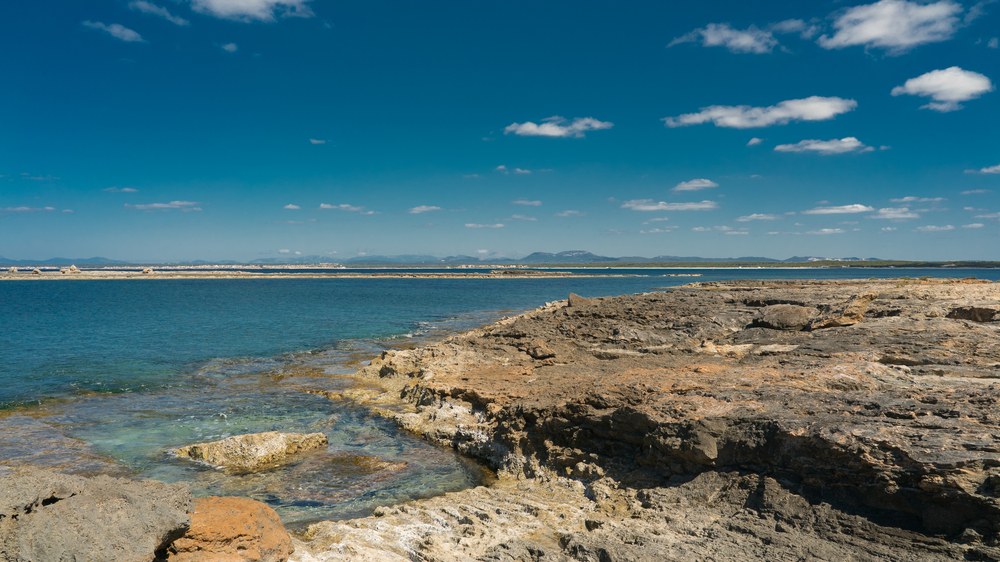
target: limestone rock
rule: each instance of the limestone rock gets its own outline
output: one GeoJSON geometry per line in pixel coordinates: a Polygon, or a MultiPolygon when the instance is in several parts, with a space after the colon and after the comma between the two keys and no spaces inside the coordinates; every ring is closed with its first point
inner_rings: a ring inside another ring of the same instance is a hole
{"type": "Polygon", "coordinates": [[[578,308],[587,306],[593,303],[593,299],[589,299],[581,296],[574,293],[570,293],[568,297],[568,306],[571,308],[578,308]]]}
{"type": "Polygon", "coordinates": [[[148,562],[188,528],[191,499],[186,487],[150,481],[132,481],[102,476],[91,478],[67,475],[40,469],[23,469],[0,475],[0,559],[17,562],[98,560],[148,562]]]}
{"type": "Polygon", "coordinates": [[[183,537],[177,539],[168,548],[168,562],[198,562],[210,560],[214,562],[285,562],[292,552],[291,536],[283,526],[277,513],[267,505],[251,499],[232,497],[207,497],[195,499],[190,527],[183,537]]]}
{"type": "Polygon", "coordinates": [[[254,434],[239,435],[217,441],[186,446],[175,450],[177,455],[239,472],[252,472],[282,463],[289,457],[297,453],[326,446],[329,440],[323,433],[304,434],[272,432],[254,434]]]}
{"type": "Polygon", "coordinates": [[[779,330],[799,331],[806,328],[818,312],[816,308],[789,304],[777,304],[763,307],[759,312],[754,325],[779,330]]]}
{"type": "Polygon", "coordinates": [[[537,360],[543,360],[553,358],[557,355],[556,354],[543,339],[535,339],[528,343],[526,352],[533,358],[537,360]]]}
{"type": "Polygon", "coordinates": [[[991,322],[1000,320],[1000,307],[992,306],[963,306],[952,309],[947,315],[947,318],[954,319],[967,320],[977,322],[991,322]]]}

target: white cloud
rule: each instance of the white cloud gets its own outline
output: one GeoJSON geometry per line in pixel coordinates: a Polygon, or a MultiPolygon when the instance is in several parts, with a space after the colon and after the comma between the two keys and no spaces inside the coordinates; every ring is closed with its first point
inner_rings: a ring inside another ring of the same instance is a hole
{"type": "Polygon", "coordinates": [[[283,207],[283,208],[287,210],[300,210],[301,208],[299,205],[291,203],[287,204],[283,207]]]}
{"type": "Polygon", "coordinates": [[[803,153],[810,152],[825,155],[843,154],[853,152],[870,152],[874,150],[872,147],[866,145],[855,137],[846,137],[841,139],[821,140],[811,139],[803,140],[797,143],[777,145],[774,150],[780,152],[803,153]]]}
{"type": "Polygon", "coordinates": [[[842,234],[846,232],[845,230],[838,228],[824,228],[816,230],[809,231],[805,234],[814,235],[833,235],[842,234]]]}
{"type": "Polygon", "coordinates": [[[961,195],[975,195],[986,194],[991,193],[991,190],[985,189],[973,189],[971,190],[966,190],[961,192],[961,195]]]}
{"type": "Polygon", "coordinates": [[[691,228],[692,232],[720,232],[727,235],[744,235],[749,234],[748,230],[745,228],[736,229],[729,226],[722,225],[718,226],[707,227],[701,226],[691,228]]]}
{"type": "Polygon", "coordinates": [[[671,41],[667,47],[685,43],[699,42],[706,47],[724,47],[735,53],[748,53],[759,54],[770,53],[778,43],[771,31],[762,29],[752,26],[744,30],[736,29],[725,23],[712,23],[702,28],[696,29],[671,41]]]}
{"type": "Polygon", "coordinates": [[[348,204],[335,204],[321,203],[318,209],[325,210],[339,210],[349,212],[357,213],[368,216],[376,214],[376,211],[367,210],[365,207],[348,204]]]}
{"type": "Polygon", "coordinates": [[[928,3],[903,0],[882,0],[873,4],[857,6],[847,9],[833,22],[836,33],[832,36],[822,35],[817,42],[825,49],[836,49],[858,45],[886,49],[893,53],[900,53],[919,45],[949,40],[961,24],[959,17],[963,9],[960,4],[947,0],[928,3]]]}
{"type": "Polygon", "coordinates": [[[766,221],[771,221],[778,220],[779,216],[772,214],[753,213],[749,215],[741,216],[736,219],[737,222],[766,221]]]}
{"type": "Polygon", "coordinates": [[[470,223],[466,223],[464,228],[475,229],[500,229],[505,227],[505,225],[501,223],[490,224],[470,223]]]}
{"type": "Polygon", "coordinates": [[[962,228],[967,229],[980,229],[984,227],[985,225],[981,223],[970,223],[972,224],[968,224],[962,225],[962,228]]]}
{"type": "Polygon", "coordinates": [[[671,233],[678,228],[675,226],[670,226],[666,227],[658,227],[650,229],[646,229],[640,230],[640,234],[658,234],[671,233]]]}
{"type": "Polygon", "coordinates": [[[944,69],[931,71],[917,77],[907,80],[903,85],[893,88],[891,92],[892,96],[907,95],[914,95],[932,98],[932,102],[921,107],[941,112],[955,111],[962,108],[961,102],[965,102],[979,97],[993,90],[993,85],[989,78],[976,72],[968,71],[956,66],[944,69]]]}
{"type": "Polygon", "coordinates": [[[16,206],[18,207],[12,207],[0,208],[0,212],[7,213],[28,213],[49,212],[53,212],[57,210],[55,207],[48,206],[42,207],[16,206]]]}
{"type": "Polygon", "coordinates": [[[613,128],[613,123],[595,119],[591,117],[581,118],[576,118],[571,121],[559,116],[554,116],[543,120],[540,124],[535,122],[513,123],[504,128],[504,134],[514,134],[519,136],[568,137],[580,138],[584,137],[586,132],[613,128]]]}
{"type": "Polygon", "coordinates": [[[833,97],[810,96],[806,98],[783,101],[775,105],[763,107],[756,107],[744,105],[734,106],[713,106],[703,107],[699,112],[664,118],[667,127],[677,127],[709,123],[719,127],[736,128],[752,128],[786,124],[792,121],[821,121],[831,119],[838,115],[854,110],[858,105],[855,100],[833,97]]]}
{"type": "Polygon", "coordinates": [[[881,230],[883,232],[893,232],[899,230],[895,227],[882,227],[881,230]]]}
{"type": "Polygon", "coordinates": [[[179,210],[187,212],[195,212],[202,211],[197,202],[185,201],[178,200],[162,203],[134,204],[125,204],[124,206],[131,209],[148,211],[151,210],[179,210]]]}
{"type": "Polygon", "coordinates": [[[228,43],[221,45],[221,49],[229,53],[234,53],[238,51],[238,45],[234,43],[228,43]]]}
{"type": "Polygon", "coordinates": [[[165,8],[144,0],[136,0],[129,3],[129,8],[132,10],[159,17],[169,22],[179,26],[185,26],[189,25],[189,21],[181,17],[173,15],[165,8]]]}
{"type": "Polygon", "coordinates": [[[307,4],[311,0],[192,0],[192,7],[195,11],[223,18],[244,21],[274,21],[276,16],[289,17],[311,17],[313,13],[307,4]]]}
{"type": "Polygon", "coordinates": [[[139,191],[138,189],[131,187],[124,187],[120,188],[116,187],[109,187],[102,190],[102,191],[110,193],[135,193],[139,191]]]}
{"type": "Polygon", "coordinates": [[[327,144],[327,140],[323,139],[309,138],[309,143],[312,145],[323,145],[327,144]]]}
{"type": "Polygon", "coordinates": [[[536,222],[538,219],[535,217],[526,215],[518,214],[514,214],[507,220],[519,221],[536,222]]]}
{"type": "Polygon", "coordinates": [[[105,24],[101,22],[88,21],[82,21],[82,25],[91,29],[99,30],[105,32],[115,38],[125,42],[145,42],[139,33],[131,29],[116,23],[110,24],[105,24]]]}
{"type": "Polygon", "coordinates": [[[719,184],[711,180],[704,178],[697,178],[678,183],[672,190],[676,192],[689,191],[697,191],[719,187],[719,184]]]}
{"type": "Polygon", "coordinates": [[[874,214],[868,217],[874,219],[899,220],[907,220],[920,218],[920,215],[906,207],[901,207],[897,208],[881,208],[874,214]]]}
{"type": "Polygon", "coordinates": [[[941,232],[952,231],[956,228],[952,225],[945,225],[941,226],[931,225],[924,226],[918,227],[914,231],[921,232],[941,232]]]}
{"type": "Polygon", "coordinates": [[[622,203],[621,208],[644,212],[661,211],[704,211],[717,209],[718,205],[716,202],[707,200],[699,202],[676,203],[658,202],[651,199],[639,199],[637,200],[629,200],[622,203]]]}
{"type": "Polygon", "coordinates": [[[533,173],[533,170],[516,167],[511,169],[506,166],[502,164],[497,166],[494,170],[495,171],[506,175],[507,174],[513,173],[517,175],[529,175],[533,173]]]}
{"type": "Polygon", "coordinates": [[[976,215],[975,214],[974,218],[981,219],[1000,219],[1000,212],[996,213],[992,213],[976,215]]]}
{"type": "Polygon", "coordinates": [[[410,209],[408,212],[411,214],[421,214],[430,212],[434,212],[443,210],[440,206],[424,205],[420,205],[410,209]]]}
{"type": "Polygon", "coordinates": [[[577,217],[584,216],[584,212],[577,210],[565,210],[559,212],[555,214],[555,216],[564,218],[573,217],[577,217]]]}
{"type": "Polygon", "coordinates": [[[910,196],[906,196],[901,198],[896,198],[890,199],[891,202],[898,203],[912,203],[916,202],[923,203],[931,203],[942,202],[946,199],[942,197],[924,197],[910,196]]]}
{"type": "Polygon", "coordinates": [[[987,47],[991,49],[996,49],[1000,48],[1000,38],[996,37],[992,37],[994,38],[989,39],[987,43],[987,47]]]}
{"type": "MultiPolygon", "coordinates": [[[[991,166],[985,167],[978,170],[970,170],[969,172],[975,173],[988,174],[1000,174],[1000,164],[991,166]]],[[[973,191],[979,193],[982,191],[973,191]]]]}
{"type": "Polygon", "coordinates": [[[752,137],[746,144],[746,146],[750,147],[760,145],[763,141],[763,139],[758,137],[752,137]]]}
{"type": "Polygon", "coordinates": [[[865,213],[875,211],[872,207],[860,204],[848,204],[850,205],[836,206],[823,206],[804,211],[803,214],[816,215],[845,214],[850,214],[865,213]]]}
{"type": "Polygon", "coordinates": [[[517,199],[511,202],[512,204],[522,206],[526,206],[537,207],[543,205],[542,201],[538,200],[517,199]]]}

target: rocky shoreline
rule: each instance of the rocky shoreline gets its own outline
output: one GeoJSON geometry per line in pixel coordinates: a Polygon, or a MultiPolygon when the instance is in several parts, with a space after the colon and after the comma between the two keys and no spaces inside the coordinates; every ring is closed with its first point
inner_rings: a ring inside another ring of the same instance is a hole
{"type": "MultiPolygon", "coordinates": [[[[289,537],[267,505],[238,498],[192,498],[181,486],[0,468],[0,559],[44,559],[193,560],[381,560],[1000,560],[1000,282],[895,279],[888,281],[702,282],[657,293],[595,299],[571,297],[423,347],[387,351],[359,370],[349,391],[319,392],[335,400],[353,400],[430,441],[480,460],[498,472],[491,484],[375,510],[371,517],[313,524],[302,535],[289,537]]],[[[271,466],[307,447],[322,446],[320,436],[267,433],[182,448],[175,453],[239,471],[271,466]]]]}
{"type": "Polygon", "coordinates": [[[499,472],[497,484],[381,509],[369,518],[314,524],[296,546],[295,560],[749,560],[1000,560],[1000,284],[974,281],[886,280],[880,281],[701,283],[659,293],[601,299],[571,298],[423,348],[387,352],[358,373],[358,388],[332,397],[353,399],[397,421],[403,427],[486,462],[499,472]]]}

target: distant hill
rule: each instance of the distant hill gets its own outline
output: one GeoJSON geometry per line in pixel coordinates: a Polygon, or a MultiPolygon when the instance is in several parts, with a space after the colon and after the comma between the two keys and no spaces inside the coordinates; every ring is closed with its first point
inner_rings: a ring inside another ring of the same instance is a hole
{"type": "Polygon", "coordinates": [[[76,265],[81,266],[85,265],[92,266],[128,265],[128,262],[120,261],[102,257],[78,258],[68,258],[58,257],[41,260],[21,260],[11,259],[0,256],[0,265],[25,267],[32,266],[63,266],[76,265]]]}

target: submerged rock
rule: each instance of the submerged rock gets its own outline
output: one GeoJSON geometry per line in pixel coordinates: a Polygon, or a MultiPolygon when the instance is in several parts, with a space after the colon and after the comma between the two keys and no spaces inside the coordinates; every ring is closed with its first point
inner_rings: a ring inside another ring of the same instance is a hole
{"type": "Polygon", "coordinates": [[[18,470],[0,474],[0,559],[11,561],[50,561],[103,560],[147,562],[158,556],[168,544],[184,533],[188,526],[191,497],[186,487],[150,481],[133,481],[103,476],[91,478],[67,475],[45,470],[18,470]]]}
{"type": "Polygon", "coordinates": [[[235,471],[254,471],[280,464],[296,453],[324,447],[329,441],[323,433],[304,434],[275,432],[265,432],[254,434],[239,435],[217,441],[186,446],[175,450],[177,455],[235,471]]]}
{"type": "Polygon", "coordinates": [[[184,536],[173,542],[168,549],[168,562],[196,562],[210,560],[216,562],[285,562],[293,550],[290,535],[283,526],[277,513],[267,505],[251,499],[232,497],[207,497],[195,499],[190,527],[184,536]]]}

